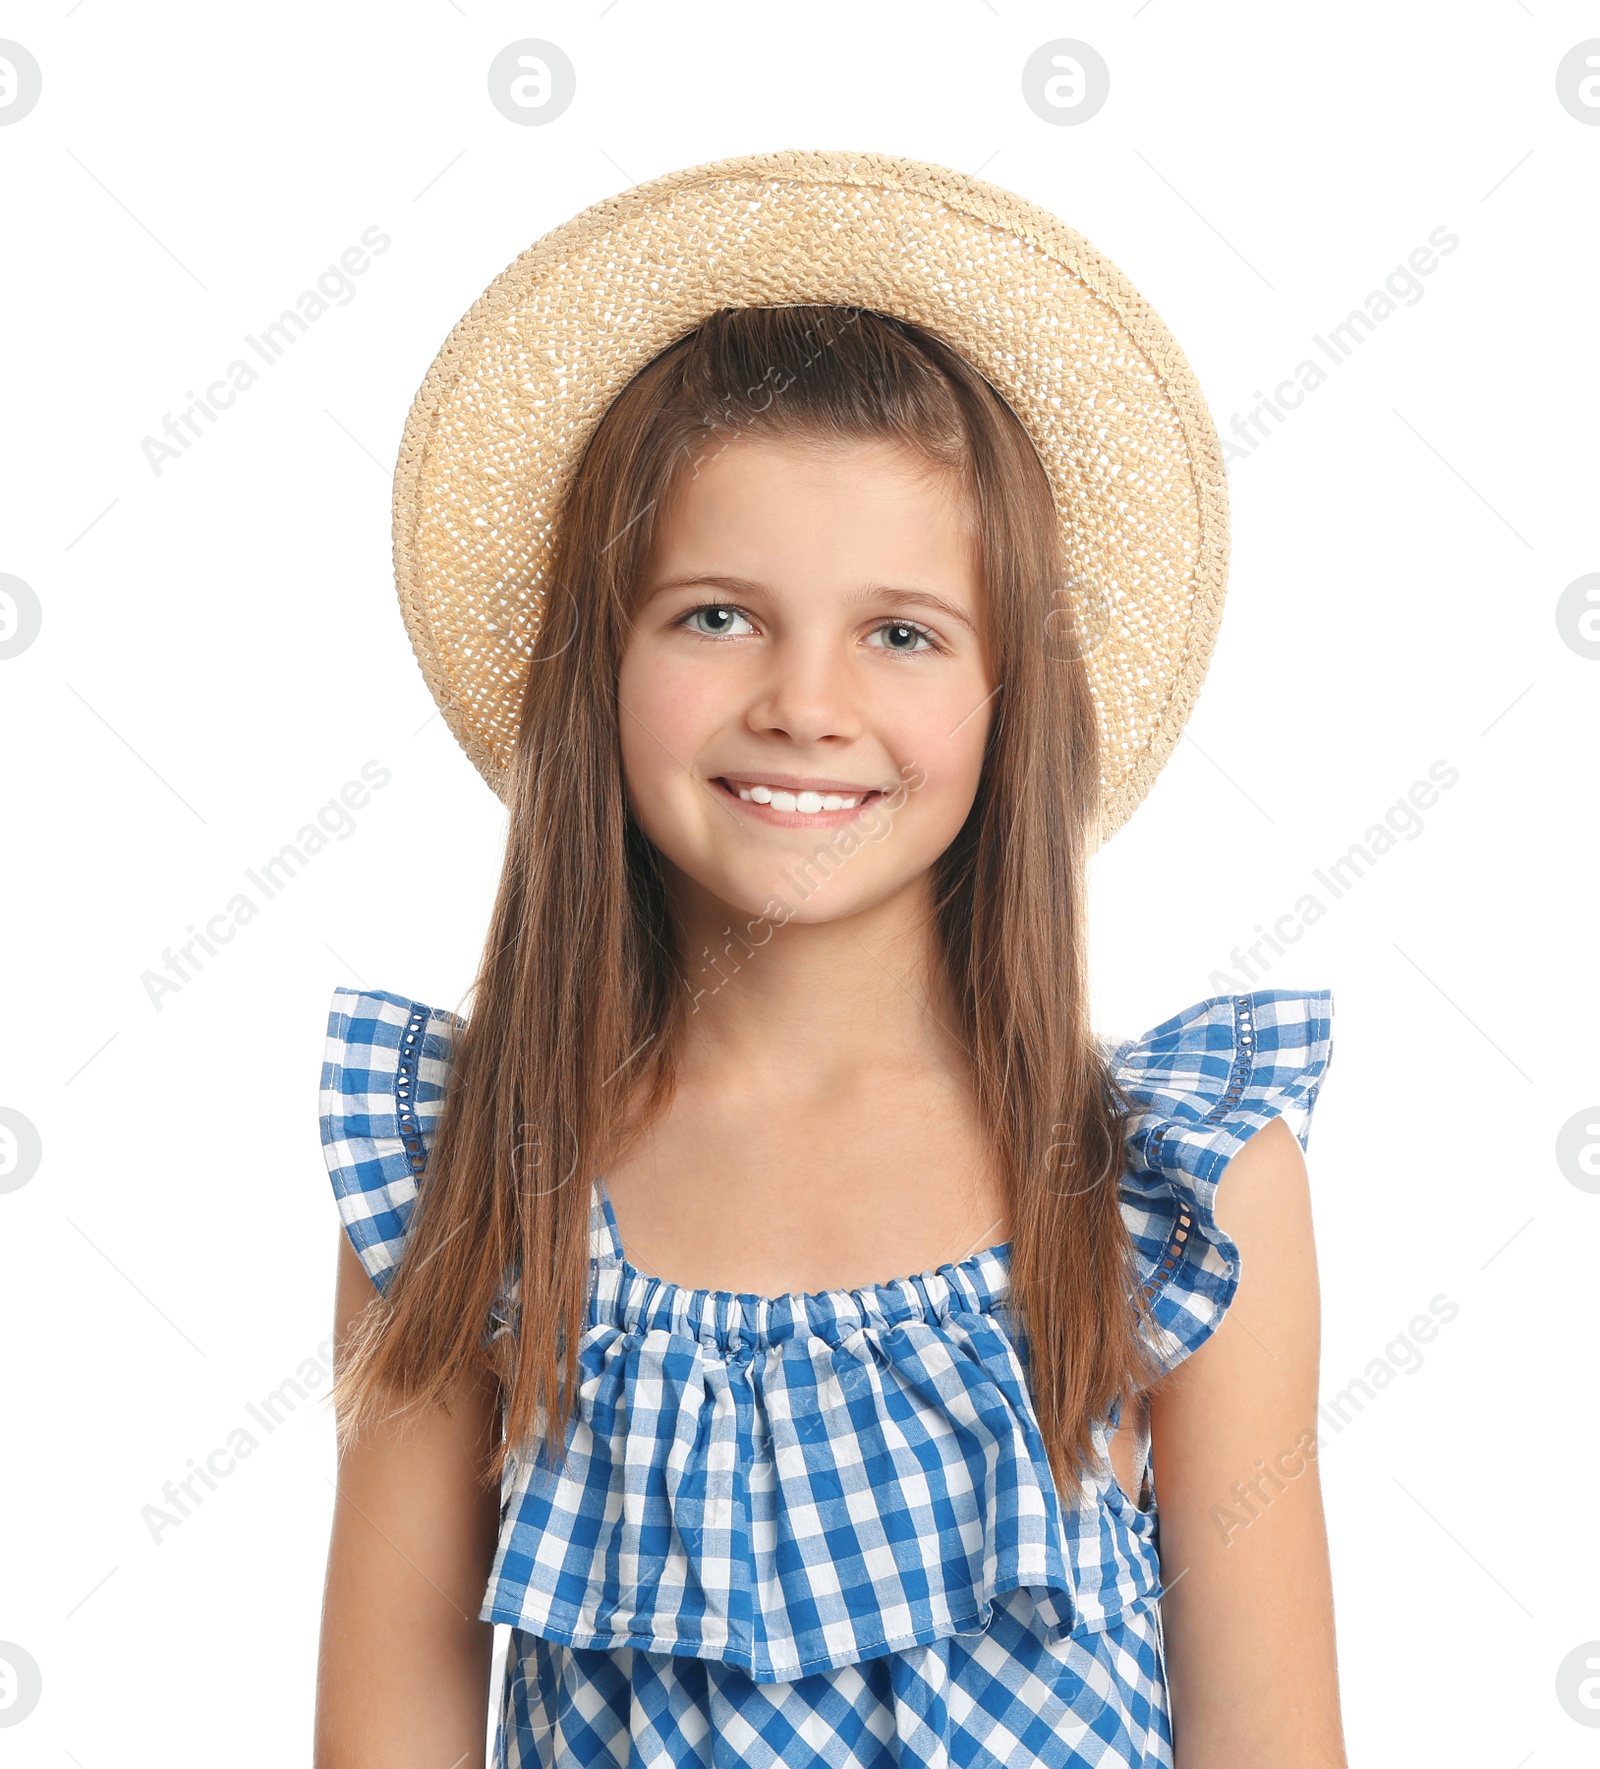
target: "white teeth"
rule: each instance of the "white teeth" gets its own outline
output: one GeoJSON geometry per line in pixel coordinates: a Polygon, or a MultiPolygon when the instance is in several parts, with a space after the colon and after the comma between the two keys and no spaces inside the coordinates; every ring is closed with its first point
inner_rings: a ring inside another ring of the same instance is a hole
{"type": "Polygon", "coordinates": [[[836,793],[821,793],[809,790],[797,792],[772,788],[765,785],[736,787],[737,794],[743,801],[770,804],[773,809],[787,813],[798,812],[809,815],[821,812],[855,808],[861,801],[861,795],[843,795],[836,793]]]}

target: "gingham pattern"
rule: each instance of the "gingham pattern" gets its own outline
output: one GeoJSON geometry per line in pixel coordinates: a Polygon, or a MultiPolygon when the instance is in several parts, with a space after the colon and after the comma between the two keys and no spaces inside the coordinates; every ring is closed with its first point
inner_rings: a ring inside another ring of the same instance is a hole
{"type": "Polygon", "coordinates": [[[1049,1642],[1025,1594],[1015,1591],[997,1601],[990,1627],[978,1636],[949,1638],[790,1682],[760,1683],[725,1663],[629,1650],[606,1652],[555,1646],[535,1634],[511,1630],[497,1730],[496,1769],[581,1765],[591,1769],[916,1769],[1171,1769],[1173,1759],[1158,1611],[1150,1607],[1096,1632],[1049,1642]]]}
{"type": "MultiPolygon", "coordinates": [[[[1020,1351],[1004,1321],[1008,1245],[893,1284],[768,1298],[680,1287],[640,1272],[625,1260],[602,1183],[591,1190],[593,1273],[577,1416],[560,1473],[515,1457],[508,1466],[499,1545],[481,1616],[513,1627],[501,1713],[500,1762],[1040,1764],[1170,1764],[1159,1638],[1156,1516],[1131,1504],[1108,1469],[1071,1512],[1062,1507],[1043,1452],[1020,1351]]],[[[1329,1053],[1330,994],[1276,990],[1206,1000],[1111,1051],[1114,1071],[1134,1102],[1122,1199],[1170,1367],[1214,1332],[1236,1285],[1237,1253],[1211,1215],[1218,1175],[1247,1137],[1281,1112],[1303,1140],[1329,1053]]],[[[444,1083],[458,1018],[393,994],[336,990],[323,1075],[323,1138],[341,1214],[380,1289],[397,1261],[444,1083]]],[[[1096,1433],[1101,1453],[1116,1417],[1096,1433]]]]}

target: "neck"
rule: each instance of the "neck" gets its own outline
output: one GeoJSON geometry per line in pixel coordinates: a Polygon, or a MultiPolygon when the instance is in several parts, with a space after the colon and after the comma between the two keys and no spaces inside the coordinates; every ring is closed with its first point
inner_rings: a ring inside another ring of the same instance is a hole
{"type": "Polygon", "coordinates": [[[740,1086],[765,1085],[792,1106],[798,1097],[849,1093],[909,1069],[925,1073],[930,1063],[959,1071],[965,1061],[933,923],[930,877],[925,874],[891,899],[846,917],[817,922],[762,923],[748,933],[751,917],[706,894],[681,876],[672,882],[683,936],[684,966],[696,1004],[686,1020],[679,1073],[707,1078],[737,1074],[740,1086]]]}

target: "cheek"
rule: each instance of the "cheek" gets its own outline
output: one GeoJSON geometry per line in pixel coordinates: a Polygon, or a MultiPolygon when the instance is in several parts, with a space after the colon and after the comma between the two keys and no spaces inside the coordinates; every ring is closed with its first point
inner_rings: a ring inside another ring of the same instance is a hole
{"type": "Polygon", "coordinates": [[[669,672],[647,656],[631,653],[625,654],[618,676],[619,737],[626,778],[632,783],[656,782],[674,765],[673,758],[684,753],[684,734],[691,720],[690,706],[679,684],[674,683],[669,672]]]}
{"type": "Polygon", "coordinates": [[[912,802],[921,801],[921,816],[951,837],[959,829],[970,808],[980,778],[992,708],[983,703],[983,689],[976,688],[971,692],[945,697],[921,710],[917,717],[899,731],[895,757],[912,802]]]}
{"type": "Polygon", "coordinates": [[[673,663],[642,648],[639,654],[625,654],[618,676],[618,732],[624,784],[635,816],[651,842],[675,859],[687,832],[695,827],[704,810],[705,793],[691,770],[717,728],[717,708],[708,695],[703,673],[673,667],[673,663]]]}

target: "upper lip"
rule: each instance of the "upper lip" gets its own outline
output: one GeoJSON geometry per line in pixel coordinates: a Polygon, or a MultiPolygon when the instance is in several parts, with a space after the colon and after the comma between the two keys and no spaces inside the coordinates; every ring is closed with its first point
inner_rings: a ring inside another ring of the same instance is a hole
{"type": "Polygon", "coordinates": [[[831,778],[806,777],[780,772],[727,772],[715,777],[732,786],[754,786],[759,784],[795,791],[808,791],[865,795],[881,790],[873,787],[831,778]]]}

